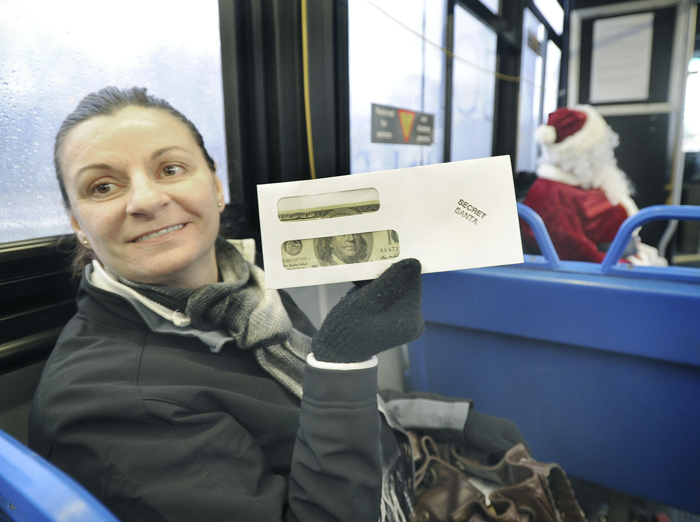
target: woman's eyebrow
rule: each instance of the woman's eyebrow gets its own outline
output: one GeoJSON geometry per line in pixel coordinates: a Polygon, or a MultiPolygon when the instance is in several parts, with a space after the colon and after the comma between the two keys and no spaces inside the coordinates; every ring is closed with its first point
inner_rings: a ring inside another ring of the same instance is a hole
{"type": "Polygon", "coordinates": [[[81,176],[84,172],[95,169],[108,170],[113,170],[113,167],[111,165],[104,163],[95,163],[82,167],[77,171],[76,175],[76,179],[81,176]]]}
{"type": "Polygon", "coordinates": [[[173,150],[173,149],[177,149],[185,152],[189,152],[188,150],[183,147],[176,145],[174,146],[164,147],[153,152],[151,156],[151,160],[155,160],[156,159],[167,152],[173,150]]]}

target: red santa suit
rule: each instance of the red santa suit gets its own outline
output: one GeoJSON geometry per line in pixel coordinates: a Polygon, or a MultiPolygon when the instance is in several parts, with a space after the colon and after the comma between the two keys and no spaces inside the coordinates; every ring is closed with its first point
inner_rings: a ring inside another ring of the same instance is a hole
{"type": "MultiPolygon", "coordinates": [[[[528,192],[524,203],[538,213],[543,220],[558,254],[561,259],[601,263],[606,254],[598,248],[600,244],[612,242],[620,226],[630,214],[622,204],[613,205],[601,189],[584,189],[577,185],[553,178],[539,177],[528,192]]],[[[529,226],[523,225],[523,235],[529,246],[536,247],[537,243],[529,226]]]]}
{"type": "MultiPolygon", "coordinates": [[[[572,109],[561,108],[549,115],[548,123],[537,128],[536,139],[543,148],[537,171],[538,178],[529,190],[524,203],[538,213],[543,220],[559,257],[564,260],[601,262],[606,254],[600,249],[601,245],[612,241],[624,220],[639,211],[631,196],[630,184],[625,174],[617,166],[613,150],[618,144],[618,137],[593,107],[582,105],[572,109]]],[[[635,264],[665,264],[665,260],[658,258],[656,249],[642,244],[635,235],[635,242],[638,252],[625,260],[635,264]]],[[[521,222],[522,232],[526,243],[533,247],[538,245],[528,224],[521,222]]]]}

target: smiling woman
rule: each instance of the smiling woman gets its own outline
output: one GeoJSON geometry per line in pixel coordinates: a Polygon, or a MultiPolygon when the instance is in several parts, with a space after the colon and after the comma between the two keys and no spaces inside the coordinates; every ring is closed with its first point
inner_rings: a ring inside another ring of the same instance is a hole
{"type": "Polygon", "coordinates": [[[148,94],[145,89],[106,88],[85,97],[59,128],[54,153],[56,173],[80,248],[93,259],[88,263],[84,255],[77,314],[66,326],[45,367],[31,409],[29,445],[82,482],[123,520],[321,520],[378,520],[384,491],[393,490],[393,482],[383,480],[383,468],[398,471],[399,446],[387,424],[382,428],[390,437],[384,461],[380,457],[375,354],[419,336],[423,326],[420,310],[420,264],[412,259],[396,265],[376,282],[396,289],[392,295],[380,289],[382,309],[396,314],[398,330],[385,325],[378,343],[369,327],[361,336],[344,335],[342,353],[335,347],[336,329],[374,299],[375,285],[362,288],[324,336],[312,346],[313,326],[285,293],[265,289],[264,274],[231,243],[217,236],[225,194],[196,126],[167,103],[148,94]]]}
{"type": "Polygon", "coordinates": [[[130,106],[111,115],[92,118],[74,127],[65,137],[58,154],[65,190],[70,204],[71,224],[80,242],[93,251],[103,264],[117,275],[136,282],[164,284],[195,289],[204,284],[216,282],[218,277],[213,244],[219,228],[219,214],[223,208],[223,188],[187,126],[173,115],[161,109],[130,106]]]}
{"type": "MultiPolygon", "coordinates": [[[[62,125],[55,143],[56,173],[80,248],[93,257],[82,269],[77,314],[67,323],[43,371],[30,412],[29,445],[82,483],[125,522],[148,521],[235,520],[239,521],[334,520],[405,522],[411,513],[411,467],[406,432],[377,395],[377,353],[416,339],[422,332],[420,263],[413,258],[397,262],[374,281],[357,286],[331,310],[318,332],[285,292],[266,289],[264,271],[242,254],[250,251],[217,235],[225,197],[213,163],[196,128],[183,114],[141,89],[107,88],[84,98],[62,125]]],[[[468,402],[432,398],[436,405],[412,426],[446,426],[446,437],[466,437],[468,402]]],[[[522,439],[513,424],[499,420],[494,424],[517,436],[493,449],[504,451],[522,439]]],[[[360,249],[352,236],[339,243],[337,256],[351,255],[360,249]]],[[[471,425],[485,418],[470,413],[471,425]]]]}
{"type": "Polygon", "coordinates": [[[58,182],[83,254],[77,268],[82,269],[83,261],[95,256],[116,275],[138,282],[194,288],[218,281],[213,243],[218,231],[220,213],[224,208],[223,186],[215,174],[215,164],[206,150],[201,135],[190,121],[166,102],[147,95],[144,89],[123,90],[107,88],[87,96],[61,126],[55,143],[54,160],[58,182]]]}

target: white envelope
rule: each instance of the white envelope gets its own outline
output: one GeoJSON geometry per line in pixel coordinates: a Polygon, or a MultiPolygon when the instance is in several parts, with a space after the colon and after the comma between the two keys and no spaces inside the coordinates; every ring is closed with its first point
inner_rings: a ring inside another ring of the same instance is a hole
{"type": "Polygon", "coordinates": [[[378,276],[397,260],[416,257],[421,263],[423,273],[522,263],[523,256],[512,171],[509,156],[496,157],[312,180],[259,185],[258,192],[264,266],[268,288],[284,288],[372,279],[378,276]],[[338,253],[334,264],[321,255],[322,248],[329,248],[331,236],[352,235],[350,242],[363,243],[363,258],[352,262],[338,253]],[[353,207],[346,212],[328,211],[336,207],[353,207]],[[312,220],[325,213],[326,217],[312,220]],[[332,218],[328,215],[345,214],[332,218]]]}

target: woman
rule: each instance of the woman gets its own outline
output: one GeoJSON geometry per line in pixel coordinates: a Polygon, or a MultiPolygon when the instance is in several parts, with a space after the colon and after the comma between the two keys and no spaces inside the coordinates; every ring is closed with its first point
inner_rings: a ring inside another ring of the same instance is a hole
{"type": "MultiPolygon", "coordinates": [[[[81,482],[124,521],[235,520],[239,521],[318,520],[404,520],[410,509],[409,479],[401,454],[402,428],[387,407],[378,408],[375,354],[414,339],[422,333],[420,264],[411,258],[395,264],[373,282],[354,288],[328,315],[318,334],[286,293],[266,289],[262,270],[243,257],[237,248],[217,235],[224,202],[222,187],[200,134],[190,121],[164,101],[148,95],[144,89],[105,89],[87,96],[61,126],[55,144],[56,173],[75,234],[83,250],[82,259],[93,258],[83,271],[78,297],[78,313],[65,327],[45,368],[30,414],[30,446],[81,482]]],[[[512,436],[511,425],[472,412],[466,425],[469,403],[434,399],[443,406],[440,423],[463,437],[481,424],[499,433],[487,443],[503,446],[503,433],[512,436]]],[[[403,397],[392,397],[398,417],[411,424],[403,397]]]]}

